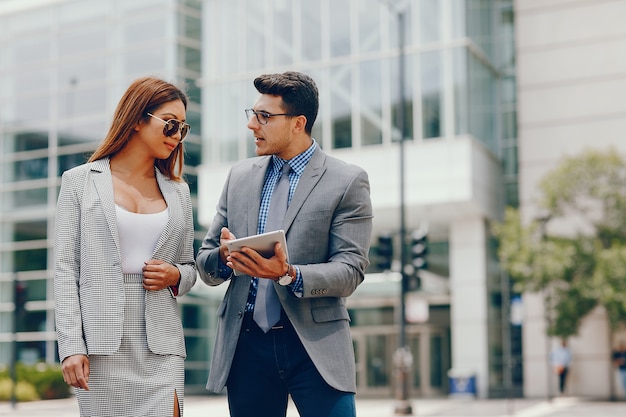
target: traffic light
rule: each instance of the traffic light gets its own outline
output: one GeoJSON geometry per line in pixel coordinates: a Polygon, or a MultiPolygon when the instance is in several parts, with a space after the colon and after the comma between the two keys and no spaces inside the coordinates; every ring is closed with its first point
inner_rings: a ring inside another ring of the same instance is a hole
{"type": "Polygon", "coordinates": [[[393,257],[393,241],[392,236],[388,235],[382,235],[378,237],[378,245],[376,249],[376,265],[379,270],[390,270],[391,268],[393,257]]]}
{"type": "Polygon", "coordinates": [[[427,234],[421,230],[417,230],[412,233],[411,239],[411,262],[415,270],[427,269],[427,261],[426,256],[428,252],[428,245],[427,234]]]}

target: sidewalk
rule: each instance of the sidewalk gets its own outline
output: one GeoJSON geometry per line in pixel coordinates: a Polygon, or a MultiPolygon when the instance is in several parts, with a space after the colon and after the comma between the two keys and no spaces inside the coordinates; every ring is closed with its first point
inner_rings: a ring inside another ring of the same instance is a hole
{"type": "MultiPolygon", "coordinates": [[[[505,417],[509,416],[522,417],[620,417],[626,416],[626,402],[591,401],[574,397],[563,397],[547,401],[539,399],[480,400],[470,399],[415,399],[411,402],[414,416],[461,417],[505,417]]],[[[52,417],[79,417],[78,408],[75,397],[69,399],[41,401],[25,403],[18,403],[15,409],[8,402],[0,402],[0,416],[31,417],[45,416],[52,417]]],[[[185,400],[184,417],[229,417],[228,408],[225,396],[188,396],[185,400]]],[[[357,399],[357,417],[393,417],[395,405],[394,399],[357,399]]],[[[298,417],[297,409],[291,405],[288,411],[287,417],[298,417]]]]}

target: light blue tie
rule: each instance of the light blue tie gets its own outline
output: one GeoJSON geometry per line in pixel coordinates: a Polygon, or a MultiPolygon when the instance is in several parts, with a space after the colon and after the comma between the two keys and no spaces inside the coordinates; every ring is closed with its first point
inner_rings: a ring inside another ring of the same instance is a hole
{"type": "MultiPolygon", "coordinates": [[[[265,333],[269,331],[273,325],[280,320],[281,306],[280,302],[271,279],[259,278],[253,316],[254,320],[265,333]]],[[[267,232],[281,229],[286,211],[288,206],[289,188],[289,175],[290,167],[288,163],[285,163],[282,168],[282,172],[273,190],[264,231],[267,232]]]]}

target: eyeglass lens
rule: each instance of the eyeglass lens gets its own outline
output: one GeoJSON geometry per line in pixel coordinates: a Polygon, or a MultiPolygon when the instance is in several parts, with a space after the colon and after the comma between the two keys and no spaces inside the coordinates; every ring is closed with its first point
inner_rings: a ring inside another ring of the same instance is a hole
{"type": "Polygon", "coordinates": [[[259,112],[255,111],[252,109],[246,109],[245,112],[248,120],[255,115],[259,124],[264,125],[268,123],[268,118],[264,112],[259,112]]]}

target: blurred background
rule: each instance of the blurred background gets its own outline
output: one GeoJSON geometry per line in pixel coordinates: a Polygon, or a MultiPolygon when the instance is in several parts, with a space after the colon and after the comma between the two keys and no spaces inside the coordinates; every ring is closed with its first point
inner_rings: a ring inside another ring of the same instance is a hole
{"type": "MultiPolygon", "coordinates": [[[[132,79],[152,74],[186,86],[190,100],[186,120],[193,128],[185,142],[187,179],[192,191],[197,244],[203,239],[231,163],[255,155],[244,112],[258,97],[251,80],[263,73],[297,70],[313,76],[320,90],[320,112],[312,135],[326,152],[368,170],[375,216],[369,267],[365,281],[348,300],[356,358],[359,396],[435,397],[462,393],[483,398],[512,397],[549,397],[557,395],[558,380],[551,368],[549,351],[567,337],[574,357],[568,383],[568,394],[609,399],[621,394],[610,355],[624,331],[600,302],[587,305],[574,326],[564,330],[550,328],[558,319],[545,292],[564,276],[547,273],[536,259],[529,264],[543,277],[543,287],[519,287],[515,272],[505,266],[509,259],[500,250],[502,237],[492,227],[504,221],[507,206],[516,210],[521,225],[542,225],[541,234],[526,247],[543,252],[542,242],[573,229],[565,215],[552,227],[557,212],[543,202],[542,180],[561,165],[564,157],[576,157],[591,149],[615,155],[626,153],[626,53],[625,0],[7,0],[0,0],[0,380],[16,361],[25,366],[58,363],[52,285],[55,206],[62,172],[85,161],[105,134],[118,101],[132,79]]],[[[217,308],[226,288],[208,287],[199,281],[192,292],[179,300],[187,342],[186,379],[187,393],[205,393],[217,308]]]]}

